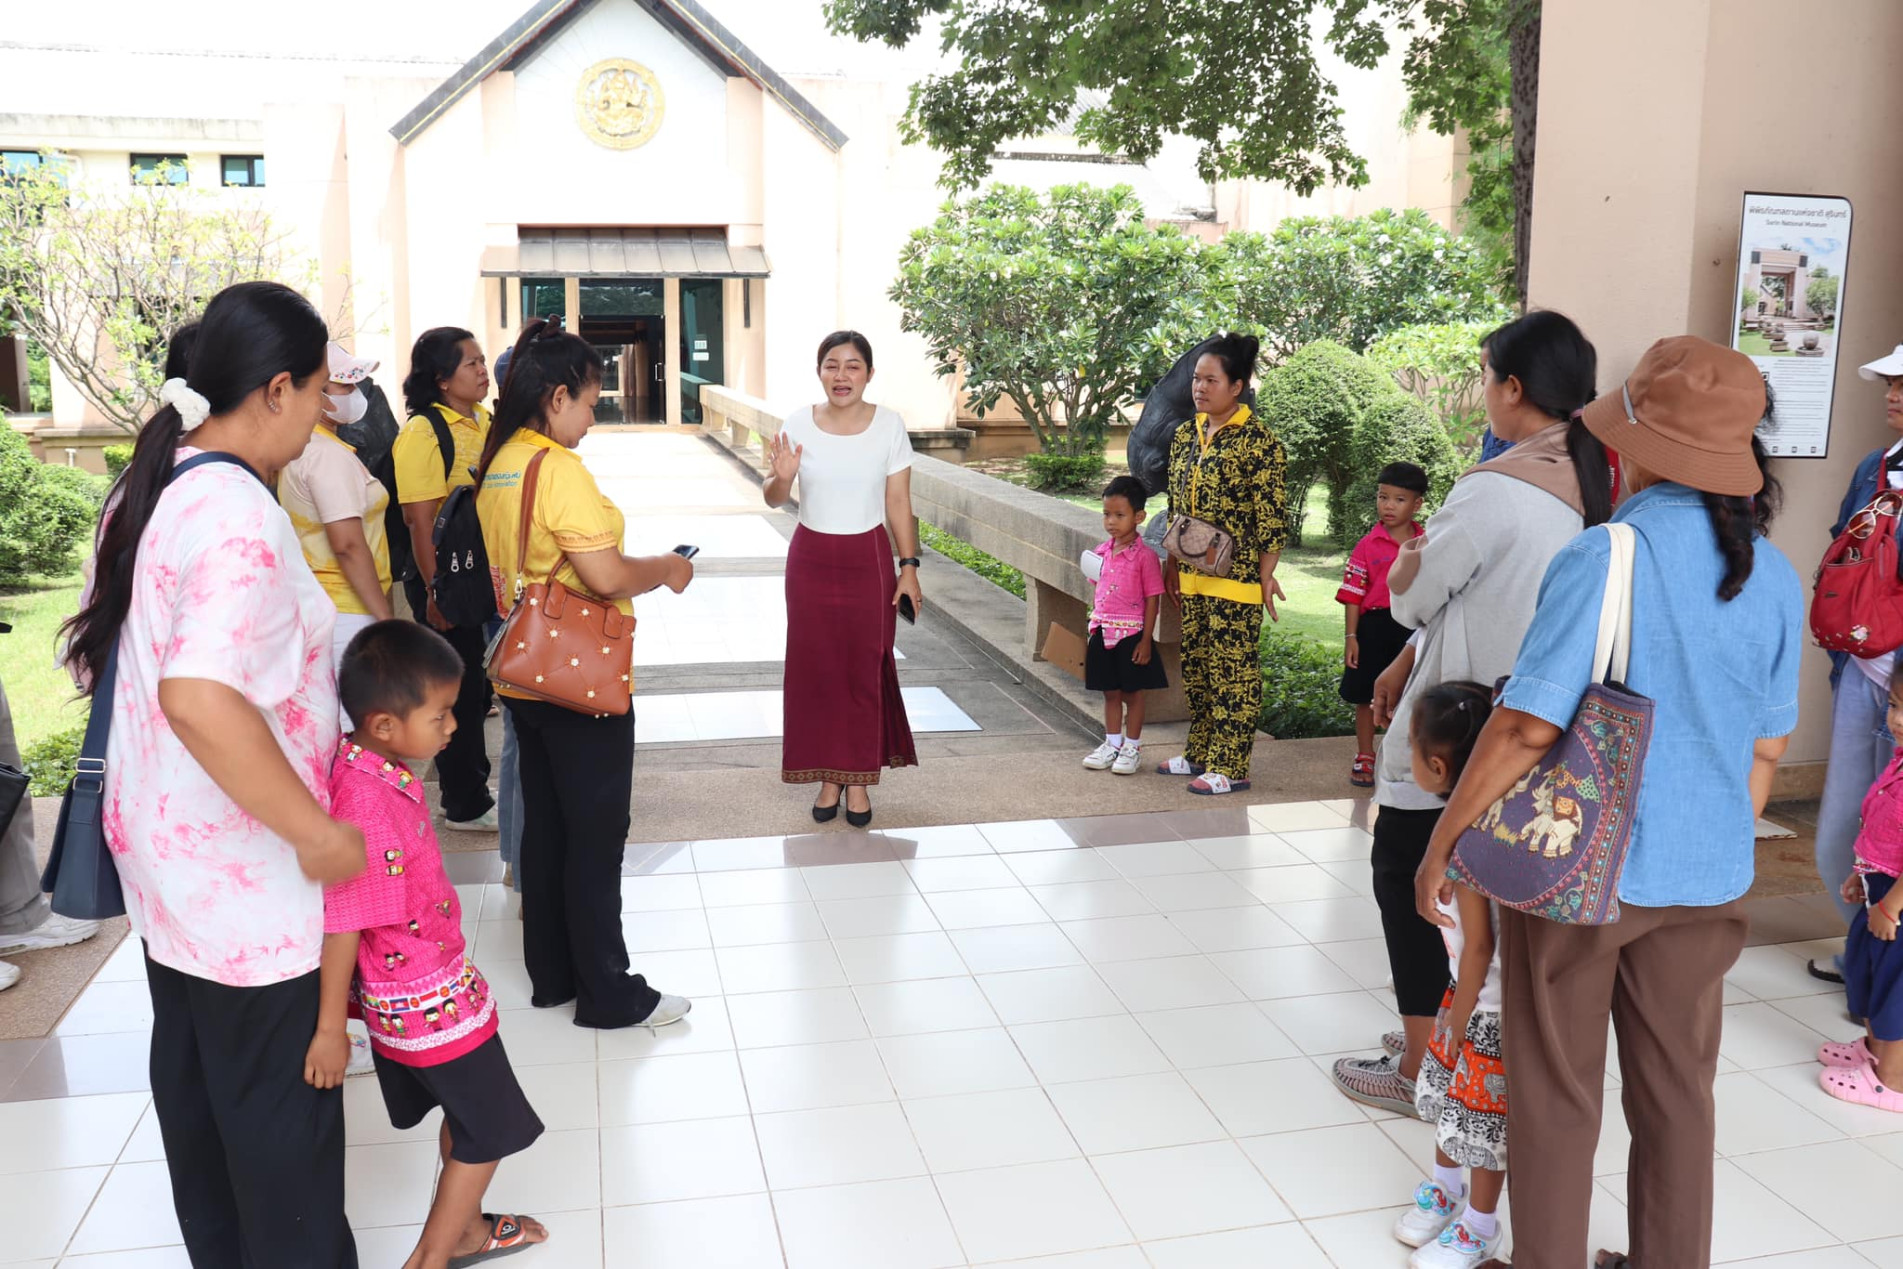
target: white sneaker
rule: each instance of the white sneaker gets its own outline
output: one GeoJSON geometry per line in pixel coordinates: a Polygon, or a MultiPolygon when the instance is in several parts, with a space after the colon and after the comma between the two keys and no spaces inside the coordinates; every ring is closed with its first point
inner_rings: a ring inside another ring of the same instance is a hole
{"type": "Polygon", "coordinates": [[[55,913],[49,915],[37,928],[18,935],[0,935],[0,954],[42,950],[67,946],[83,942],[95,936],[100,928],[97,921],[72,919],[55,913]]]}
{"type": "Polygon", "coordinates": [[[366,1031],[359,1030],[357,1024],[347,1024],[347,1036],[350,1047],[349,1057],[345,1074],[347,1078],[375,1073],[375,1067],[368,1036],[366,1031]]]}
{"type": "Polygon", "coordinates": [[[1117,752],[1115,760],[1111,768],[1115,775],[1132,775],[1137,773],[1141,759],[1141,748],[1138,742],[1126,742],[1117,752]]]}
{"type": "Polygon", "coordinates": [[[0,991],[4,991],[19,981],[22,972],[16,965],[0,960],[0,991]]]}
{"type": "Polygon", "coordinates": [[[692,1000],[677,996],[663,994],[650,1015],[637,1025],[644,1026],[652,1030],[681,1021],[692,1011],[692,1000]]]}
{"type": "Polygon", "coordinates": [[[1435,1241],[1422,1246],[1410,1256],[1410,1269],[1470,1269],[1497,1255],[1505,1240],[1505,1226],[1497,1227],[1493,1238],[1481,1239],[1466,1227],[1465,1219],[1453,1222],[1439,1234],[1435,1241]]]}
{"type": "Polygon", "coordinates": [[[1092,770],[1102,770],[1110,768],[1120,755],[1120,748],[1105,741],[1083,759],[1083,767],[1092,770]]]}
{"type": "Polygon", "coordinates": [[[1414,1193],[1412,1206],[1397,1218],[1393,1231],[1395,1238],[1407,1246],[1418,1248],[1432,1244],[1453,1224],[1464,1209],[1467,1192],[1464,1186],[1459,1194],[1450,1196],[1431,1178],[1420,1183],[1414,1193]]]}
{"type": "Polygon", "coordinates": [[[445,828],[456,831],[467,832],[499,832],[499,819],[497,809],[493,807],[475,819],[464,821],[444,820],[445,828]]]}

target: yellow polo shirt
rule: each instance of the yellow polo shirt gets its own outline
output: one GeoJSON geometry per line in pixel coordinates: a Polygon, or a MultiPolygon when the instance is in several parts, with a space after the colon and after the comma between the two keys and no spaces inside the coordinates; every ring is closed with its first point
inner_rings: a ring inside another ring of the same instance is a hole
{"type": "Polygon", "coordinates": [[[313,575],[341,614],[368,615],[370,611],[342,570],[331,547],[324,525],[354,519],[361,520],[365,541],[373,557],[381,590],[387,595],[392,582],[385,523],[389,492],[358,460],[355,450],[325,426],[319,425],[302,455],[282,470],[278,483],[279,501],[291,521],[313,575]]]}
{"type": "Polygon", "coordinates": [[[407,421],[391,448],[400,501],[404,505],[443,500],[452,488],[474,484],[472,471],[479,463],[491,422],[488,410],[478,402],[475,408],[476,416],[473,420],[442,404],[433,407],[449,427],[455,446],[455,461],[446,477],[434,427],[426,417],[416,414],[407,421]]]}

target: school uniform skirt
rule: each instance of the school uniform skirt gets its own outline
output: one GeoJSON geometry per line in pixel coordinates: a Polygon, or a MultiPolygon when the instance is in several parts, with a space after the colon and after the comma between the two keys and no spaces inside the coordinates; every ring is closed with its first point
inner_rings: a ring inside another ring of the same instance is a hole
{"type": "Polygon", "coordinates": [[[889,538],[883,525],[859,534],[822,534],[801,525],[790,543],[785,579],[788,628],[784,681],[783,782],[792,783],[834,782],[843,785],[876,785],[883,768],[916,765],[917,757],[898,682],[893,649],[897,616],[892,600],[897,580],[889,538]]]}

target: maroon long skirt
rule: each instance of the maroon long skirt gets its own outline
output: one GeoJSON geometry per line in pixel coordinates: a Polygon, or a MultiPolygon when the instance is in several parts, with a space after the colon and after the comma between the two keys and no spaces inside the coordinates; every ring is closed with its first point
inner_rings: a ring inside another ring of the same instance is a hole
{"type": "Polygon", "coordinates": [[[897,582],[888,535],[883,526],[853,536],[819,533],[800,526],[790,543],[785,582],[788,623],[784,684],[783,782],[792,783],[832,782],[850,786],[878,784],[882,768],[916,765],[916,752],[899,687],[893,650],[896,614],[892,601],[897,582]]]}

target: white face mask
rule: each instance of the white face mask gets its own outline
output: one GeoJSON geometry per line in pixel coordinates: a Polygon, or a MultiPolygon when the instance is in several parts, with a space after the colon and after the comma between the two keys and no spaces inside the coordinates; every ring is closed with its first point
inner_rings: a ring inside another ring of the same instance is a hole
{"type": "Polygon", "coordinates": [[[362,419],[367,411],[367,400],[360,390],[353,388],[350,392],[341,396],[325,393],[328,404],[325,415],[335,425],[347,425],[362,419]]]}

